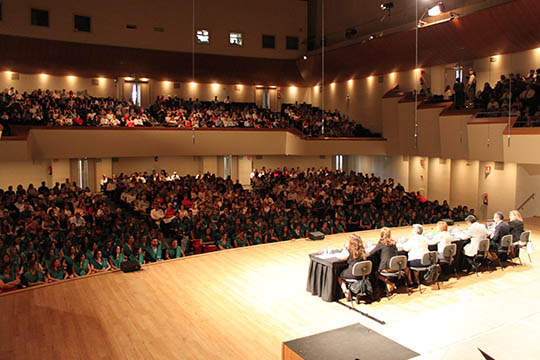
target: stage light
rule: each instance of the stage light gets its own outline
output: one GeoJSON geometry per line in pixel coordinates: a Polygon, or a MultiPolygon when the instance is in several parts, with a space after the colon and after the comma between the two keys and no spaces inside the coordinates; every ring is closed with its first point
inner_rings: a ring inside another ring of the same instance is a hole
{"type": "Polygon", "coordinates": [[[380,7],[382,11],[388,11],[394,7],[394,3],[392,2],[386,2],[388,3],[381,4],[380,7]]]}
{"type": "Polygon", "coordinates": [[[443,11],[444,13],[445,8],[444,4],[441,2],[439,2],[439,3],[428,10],[428,15],[431,16],[435,16],[440,15],[443,11]]]}

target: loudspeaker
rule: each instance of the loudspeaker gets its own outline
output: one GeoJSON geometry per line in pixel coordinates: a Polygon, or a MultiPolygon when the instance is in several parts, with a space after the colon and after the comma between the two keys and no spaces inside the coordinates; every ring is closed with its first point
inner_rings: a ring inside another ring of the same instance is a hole
{"type": "Polygon", "coordinates": [[[441,219],[441,221],[446,222],[448,226],[450,226],[454,225],[454,220],[450,219],[441,219]]]}
{"type": "Polygon", "coordinates": [[[127,260],[121,264],[121,270],[126,273],[131,272],[137,271],[141,269],[141,265],[135,260],[127,260]]]}
{"type": "Polygon", "coordinates": [[[309,235],[309,239],[312,240],[322,240],[326,237],[325,236],[322,232],[318,232],[319,231],[315,232],[310,232],[309,235]]]}

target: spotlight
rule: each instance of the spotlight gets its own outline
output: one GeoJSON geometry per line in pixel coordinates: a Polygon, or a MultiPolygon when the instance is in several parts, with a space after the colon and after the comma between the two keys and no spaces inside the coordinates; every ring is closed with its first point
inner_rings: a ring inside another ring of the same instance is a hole
{"type": "Polygon", "coordinates": [[[439,3],[428,10],[428,15],[431,16],[435,16],[440,15],[443,11],[444,13],[445,8],[444,4],[441,2],[439,2],[439,3]]]}
{"type": "Polygon", "coordinates": [[[394,4],[393,2],[389,2],[380,5],[381,10],[384,12],[384,15],[381,17],[380,22],[384,22],[386,18],[391,16],[391,10],[394,6],[394,4]]]}
{"type": "Polygon", "coordinates": [[[382,11],[389,11],[394,7],[394,3],[392,2],[386,2],[388,3],[381,4],[380,7],[382,11]]]}
{"type": "Polygon", "coordinates": [[[307,55],[303,55],[303,60],[307,60],[308,58],[308,56],[307,55]]]}

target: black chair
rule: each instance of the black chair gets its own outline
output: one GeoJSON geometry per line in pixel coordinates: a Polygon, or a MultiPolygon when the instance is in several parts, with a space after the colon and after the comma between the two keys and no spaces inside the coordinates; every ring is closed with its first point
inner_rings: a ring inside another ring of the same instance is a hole
{"type": "MultiPolygon", "coordinates": [[[[407,257],[404,255],[399,255],[391,258],[389,262],[389,271],[384,270],[379,273],[386,278],[398,278],[398,280],[405,277],[405,270],[407,267],[407,257]]],[[[410,295],[409,287],[407,285],[407,279],[405,282],[408,295],[410,295]]]]}
{"type": "MultiPolygon", "coordinates": [[[[519,241],[512,243],[514,244],[511,245],[516,246],[520,249],[526,249],[529,259],[530,263],[532,263],[532,260],[529,251],[528,247],[530,246],[529,243],[530,241],[531,231],[524,231],[520,236],[520,237],[519,241]]],[[[518,256],[518,258],[520,262],[521,265],[522,263],[520,256],[518,256]]]]}
{"type": "Polygon", "coordinates": [[[497,250],[498,260],[502,270],[504,271],[504,266],[502,262],[501,257],[505,257],[505,260],[510,260],[512,256],[512,240],[513,238],[511,234],[502,237],[501,242],[501,247],[497,250]]]}
{"type": "MultiPolygon", "coordinates": [[[[425,271],[427,271],[431,266],[436,265],[437,265],[438,256],[438,252],[434,251],[430,251],[432,252],[425,253],[422,258],[421,262],[421,266],[414,267],[410,267],[410,269],[418,273],[425,271]]],[[[435,281],[438,287],[440,290],[440,286],[438,280],[438,276],[435,281]]],[[[419,282],[419,289],[420,293],[422,293],[421,286],[419,282]]]]}
{"type": "Polygon", "coordinates": [[[455,261],[455,256],[457,252],[457,245],[455,244],[450,244],[445,246],[443,250],[442,257],[439,258],[439,263],[442,265],[449,266],[453,266],[453,269],[456,276],[457,276],[457,271],[455,261]]]}
{"type": "MultiPolygon", "coordinates": [[[[372,268],[372,263],[370,260],[368,260],[355,263],[352,270],[352,275],[356,277],[362,277],[362,281],[366,281],[367,277],[371,274],[372,268]]],[[[357,281],[359,281],[355,279],[343,279],[347,282],[347,287],[351,295],[350,298],[351,305],[354,309],[353,298],[353,293],[350,290],[351,285],[357,281]]],[[[356,298],[356,303],[358,304],[360,300],[360,296],[367,294],[358,293],[360,294],[354,294],[356,298]]]]}
{"type": "MultiPolygon", "coordinates": [[[[490,244],[489,239],[484,239],[479,242],[477,254],[474,256],[473,260],[475,263],[478,259],[478,261],[487,260],[488,271],[489,269],[489,256],[488,256],[490,244]]],[[[478,277],[478,272],[479,266],[475,266],[475,271],[478,277]]]]}

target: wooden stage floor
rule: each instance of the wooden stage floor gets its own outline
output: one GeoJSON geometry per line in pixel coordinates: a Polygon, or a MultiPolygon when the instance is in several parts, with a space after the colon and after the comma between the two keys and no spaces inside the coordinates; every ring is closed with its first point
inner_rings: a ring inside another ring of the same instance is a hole
{"type": "MultiPolygon", "coordinates": [[[[280,359],[282,342],[353,324],[360,323],[421,354],[420,359],[484,359],[476,348],[480,348],[495,359],[540,359],[540,288],[536,285],[540,280],[540,272],[538,250],[532,255],[534,263],[530,264],[526,254],[521,255],[524,265],[463,277],[442,283],[439,291],[434,287],[421,294],[417,291],[412,295],[400,294],[373,304],[358,306],[361,310],[386,322],[381,325],[336,303],[327,303],[305,291],[309,260],[308,254],[327,246],[341,247],[348,235],[336,235],[317,242],[302,240],[264,245],[197,256],[146,266],[139,272],[127,274],[116,272],[68,281],[0,296],[1,325],[0,332],[0,359],[280,359]]],[[[526,227],[533,230],[533,242],[540,242],[540,219],[535,218],[526,220],[526,227]]],[[[360,233],[364,239],[377,240],[378,230],[360,233]]],[[[394,230],[396,236],[410,232],[409,227],[394,230]]]]}

